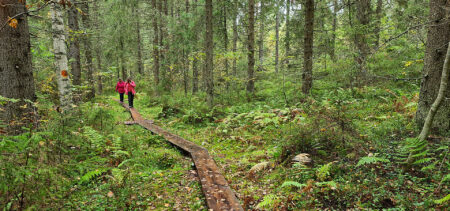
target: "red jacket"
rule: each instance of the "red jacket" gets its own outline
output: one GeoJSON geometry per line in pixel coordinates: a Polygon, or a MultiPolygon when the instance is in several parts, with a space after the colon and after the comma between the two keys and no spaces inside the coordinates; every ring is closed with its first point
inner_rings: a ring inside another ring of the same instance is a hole
{"type": "Polygon", "coordinates": [[[116,86],[116,89],[115,90],[119,93],[125,93],[125,82],[118,82],[116,86]]]}
{"type": "Polygon", "coordinates": [[[130,91],[131,92],[133,93],[131,94],[135,95],[136,91],[135,93],[135,86],[136,86],[134,81],[131,81],[129,84],[128,81],[125,85],[125,90],[128,95],[130,91]]]}

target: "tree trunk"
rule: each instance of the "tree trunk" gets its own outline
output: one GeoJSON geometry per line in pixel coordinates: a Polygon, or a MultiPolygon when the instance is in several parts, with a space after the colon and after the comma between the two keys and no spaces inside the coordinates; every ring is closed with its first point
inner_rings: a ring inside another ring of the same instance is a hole
{"type": "Polygon", "coordinates": [[[71,82],[69,78],[68,69],[68,64],[66,47],[65,40],[64,24],[62,12],[62,7],[60,4],[52,2],[51,5],[52,27],[53,39],[53,49],[55,56],[56,69],[56,73],[58,80],[58,84],[60,103],[61,107],[63,111],[70,109],[72,105],[72,101],[71,82]]]}
{"type": "Polygon", "coordinates": [[[247,85],[247,93],[249,94],[253,94],[254,92],[254,70],[255,60],[254,56],[255,52],[254,46],[255,38],[254,32],[255,24],[255,0],[249,0],[248,5],[248,18],[249,16],[248,25],[248,69],[247,74],[248,72],[247,85]]]}
{"type": "Polygon", "coordinates": [[[288,66],[289,67],[290,46],[290,1],[292,0],[286,0],[286,15],[285,26],[286,30],[285,35],[285,62],[288,66]]]}
{"type": "Polygon", "coordinates": [[[305,7],[305,26],[304,49],[304,69],[302,75],[303,84],[302,85],[302,91],[305,95],[309,93],[312,87],[312,77],[313,55],[313,48],[314,14],[314,0],[306,0],[305,7]]]}
{"type": "Polygon", "coordinates": [[[158,92],[159,80],[159,71],[160,67],[159,54],[159,35],[157,9],[158,11],[156,0],[152,0],[152,5],[154,13],[153,14],[153,30],[154,34],[153,37],[153,70],[154,84],[154,88],[156,93],[158,92]]]}
{"type": "Polygon", "coordinates": [[[120,47],[120,63],[122,75],[122,79],[125,80],[127,80],[128,76],[126,66],[124,59],[124,43],[123,38],[121,35],[120,37],[119,43],[120,47]]]}
{"type": "Polygon", "coordinates": [[[259,51],[258,56],[259,56],[259,60],[258,71],[262,71],[263,70],[264,54],[264,33],[265,35],[264,26],[264,4],[262,0],[260,3],[260,28],[258,44],[259,51]]]}
{"type": "Polygon", "coordinates": [[[98,88],[98,93],[101,94],[103,93],[102,71],[102,60],[101,39],[99,31],[100,31],[100,27],[99,27],[101,23],[99,21],[100,19],[98,18],[100,14],[99,13],[98,2],[96,1],[94,1],[94,7],[95,13],[94,11],[95,17],[95,22],[94,20],[95,27],[98,33],[97,32],[96,39],[97,43],[95,44],[95,48],[97,64],[97,72],[98,88]]]}
{"type": "MultiPolygon", "coordinates": [[[[32,65],[32,58],[30,46],[30,37],[27,16],[22,15],[15,18],[18,22],[16,27],[6,26],[0,30],[0,61],[0,94],[2,97],[34,101],[36,100],[32,65]]],[[[17,134],[22,132],[22,126],[27,126],[28,120],[23,122],[24,118],[30,117],[32,110],[32,105],[22,101],[16,103],[8,102],[4,104],[0,102],[0,123],[8,125],[6,129],[9,134],[17,134]],[[26,106],[23,104],[29,104],[26,106]]],[[[0,3],[7,6],[0,7],[0,17],[1,23],[18,14],[26,11],[25,5],[15,0],[2,0],[0,3]]],[[[0,130],[0,134],[4,132],[0,130]]]]}
{"type": "MultiPolygon", "coordinates": [[[[198,67],[198,60],[197,43],[198,33],[196,33],[193,43],[194,51],[193,59],[192,64],[192,71],[193,75],[192,80],[192,93],[194,94],[198,92],[198,80],[199,76],[198,67]]],[[[195,11],[193,16],[196,17],[197,17],[197,8],[195,8],[194,11],[195,11]]],[[[195,4],[197,5],[197,0],[195,0],[195,4]]],[[[197,29],[196,27],[195,29],[197,29]]]]}
{"type": "Polygon", "coordinates": [[[433,103],[431,107],[425,120],[425,122],[422,130],[418,138],[422,141],[426,139],[430,130],[430,126],[431,126],[436,113],[440,106],[445,94],[446,90],[449,90],[448,83],[449,78],[450,60],[450,41],[448,44],[447,51],[444,64],[442,71],[441,82],[440,82],[438,94],[436,99],[433,103]]]}
{"type": "Polygon", "coordinates": [[[357,47],[358,51],[358,56],[356,59],[357,64],[358,64],[361,76],[365,79],[366,69],[366,60],[369,53],[369,46],[367,42],[368,26],[369,28],[371,9],[371,0],[356,0],[356,15],[359,25],[363,30],[359,30],[355,31],[355,43],[357,47]]]}
{"type": "Polygon", "coordinates": [[[337,14],[339,10],[338,9],[338,2],[337,0],[333,0],[333,15],[332,32],[331,43],[330,56],[332,60],[332,61],[336,61],[335,51],[336,43],[336,38],[337,20],[337,14]]]}
{"type": "MultiPolygon", "coordinates": [[[[187,44],[186,45],[185,47],[187,52],[183,49],[183,71],[182,69],[183,75],[183,79],[185,96],[187,96],[188,92],[188,82],[189,64],[189,59],[188,57],[189,53],[189,49],[188,44],[189,40],[185,39],[182,41],[187,44]]],[[[189,0],[186,0],[185,3],[185,13],[188,14],[190,5],[189,0]]]]}
{"type": "Polygon", "coordinates": [[[136,26],[137,44],[137,61],[138,73],[142,75],[143,73],[143,69],[142,54],[141,37],[140,32],[141,34],[140,21],[140,16],[139,7],[139,2],[137,2],[135,7],[134,10],[136,21],[136,26]]]}
{"type": "MultiPolygon", "coordinates": [[[[226,53],[228,50],[228,42],[227,23],[227,8],[228,0],[224,0],[223,3],[223,27],[224,45],[224,52],[226,53]]],[[[224,61],[225,69],[224,73],[226,78],[225,81],[226,86],[226,90],[230,89],[229,88],[228,74],[229,64],[227,57],[225,57],[224,61]]]]}
{"type": "Polygon", "coordinates": [[[233,68],[232,66],[233,72],[233,74],[236,78],[237,74],[237,60],[236,56],[237,52],[238,31],[237,23],[238,21],[238,0],[234,0],[234,5],[235,9],[233,21],[233,50],[232,48],[233,54],[233,68]]]}
{"type": "Polygon", "coordinates": [[[379,44],[380,36],[380,31],[382,15],[383,0],[377,0],[377,5],[375,13],[376,13],[375,33],[375,48],[378,48],[379,44]]]}
{"type": "Polygon", "coordinates": [[[276,14],[275,32],[276,32],[275,36],[276,40],[275,47],[275,72],[278,73],[279,71],[279,27],[280,23],[279,17],[279,13],[278,2],[276,5],[276,14]]]}
{"type": "Polygon", "coordinates": [[[85,33],[83,39],[83,43],[85,52],[86,64],[87,72],[87,76],[91,90],[90,95],[89,93],[88,98],[92,98],[95,97],[95,82],[93,74],[92,49],[92,45],[90,35],[91,25],[89,9],[89,3],[85,1],[82,5],[83,12],[82,19],[83,25],[85,29],[85,33]]]}
{"type": "Polygon", "coordinates": [[[206,0],[205,9],[205,18],[206,22],[205,27],[206,25],[205,38],[205,51],[206,55],[205,59],[206,59],[205,63],[204,74],[206,88],[207,98],[207,102],[210,108],[212,108],[213,104],[214,94],[213,71],[213,14],[213,9],[212,0],[206,0]]]}
{"type": "Polygon", "coordinates": [[[101,55],[101,51],[99,48],[96,53],[97,65],[98,82],[98,93],[101,94],[103,93],[103,89],[102,76],[102,64],[101,55]]]}
{"type": "Polygon", "coordinates": [[[80,48],[79,37],[78,33],[80,29],[79,30],[78,15],[78,11],[75,5],[76,1],[74,1],[72,6],[68,11],[68,16],[69,36],[70,44],[69,53],[70,63],[72,71],[73,77],[73,84],[76,85],[81,85],[81,71],[80,52],[80,48]]]}
{"type": "MultiPolygon", "coordinates": [[[[444,64],[445,56],[445,47],[450,41],[450,24],[448,24],[448,19],[445,19],[446,15],[445,8],[450,6],[450,1],[446,0],[430,0],[430,13],[429,20],[433,23],[428,26],[428,35],[424,62],[423,77],[419,97],[418,107],[416,115],[416,121],[419,127],[423,127],[426,116],[438,94],[439,84],[442,74],[442,68],[444,64]]],[[[444,134],[450,131],[450,101],[445,99],[437,111],[435,118],[431,126],[431,131],[436,134],[444,134]]],[[[450,98],[450,92],[446,91],[445,98],[450,98]]]]}

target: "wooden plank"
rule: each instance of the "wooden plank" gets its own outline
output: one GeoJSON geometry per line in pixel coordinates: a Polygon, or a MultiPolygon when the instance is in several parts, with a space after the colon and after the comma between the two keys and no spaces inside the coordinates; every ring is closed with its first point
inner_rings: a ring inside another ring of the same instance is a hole
{"type": "Polygon", "coordinates": [[[203,192],[205,196],[208,207],[213,210],[227,210],[234,211],[243,210],[243,209],[231,188],[229,186],[224,176],[220,172],[218,167],[206,149],[167,131],[153,123],[153,121],[144,119],[134,107],[130,109],[127,105],[116,100],[118,102],[124,107],[130,111],[132,117],[136,123],[149,130],[164,137],[168,141],[186,151],[190,153],[196,167],[199,178],[201,182],[203,192]]]}

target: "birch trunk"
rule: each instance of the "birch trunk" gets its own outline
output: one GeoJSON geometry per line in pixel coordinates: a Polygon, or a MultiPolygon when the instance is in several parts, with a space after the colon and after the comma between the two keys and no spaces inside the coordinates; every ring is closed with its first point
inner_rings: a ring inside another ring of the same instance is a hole
{"type": "MultiPolygon", "coordinates": [[[[422,128],[424,124],[430,108],[438,95],[439,89],[438,85],[441,80],[442,72],[442,67],[444,66],[445,56],[445,47],[450,41],[450,25],[446,17],[449,17],[450,11],[444,8],[450,8],[450,0],[430,0],[430,6],[429,21],[434,23],[428,25],[427,42],[424,62],[423,77],[420,90],[418,106],[416,116],[416,120],[418,127],[422,128]]],[[[431,126],[430,126],[433,133],[437,135],[445,135],[450,129],[450,100],[444,100],[437,112],[431,126]]],[[[450,92],[446,91],[445,98],[450,98],[450,92]]]]}
{"type": "Polygon", "coordinates": [[[58,83],[59,94],[61,109],[64,111],[70,109],[72,104],[72,99],[71,82],[69,78],[68,69],[67,51],[66,48],[65,39],[64,24],[62,12],[62,7],[59,3],[52,2],[51,5],[52,27],[53,37],[53,45],[55,57],[56,68],[56,72],[58,83]]]}
{"type": "Polygon", "coordinates": [[[419,136],[419,138],[422,142],[427,137],[435,115],[440,106],[443,99],[448,88],[449,73],[450,65],[449,66],[450,60],[450,41],[448,44],[447,51],[444,64],[442,71],[442,73],[441,80],[437,97],[435,101],[433,102],[425,120],[425,122],[421,132],[419,136]]]}

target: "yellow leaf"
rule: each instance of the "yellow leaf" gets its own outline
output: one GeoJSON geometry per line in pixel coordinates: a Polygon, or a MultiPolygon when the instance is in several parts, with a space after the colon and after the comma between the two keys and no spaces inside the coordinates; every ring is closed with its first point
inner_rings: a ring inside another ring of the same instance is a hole
{"type": "Polygon", "coordinates": [[[18,24],[18,23],[17,19],[13,18],[9,18],[8,22],[9,26],[13,28],[17,28],[18,24]]]}

